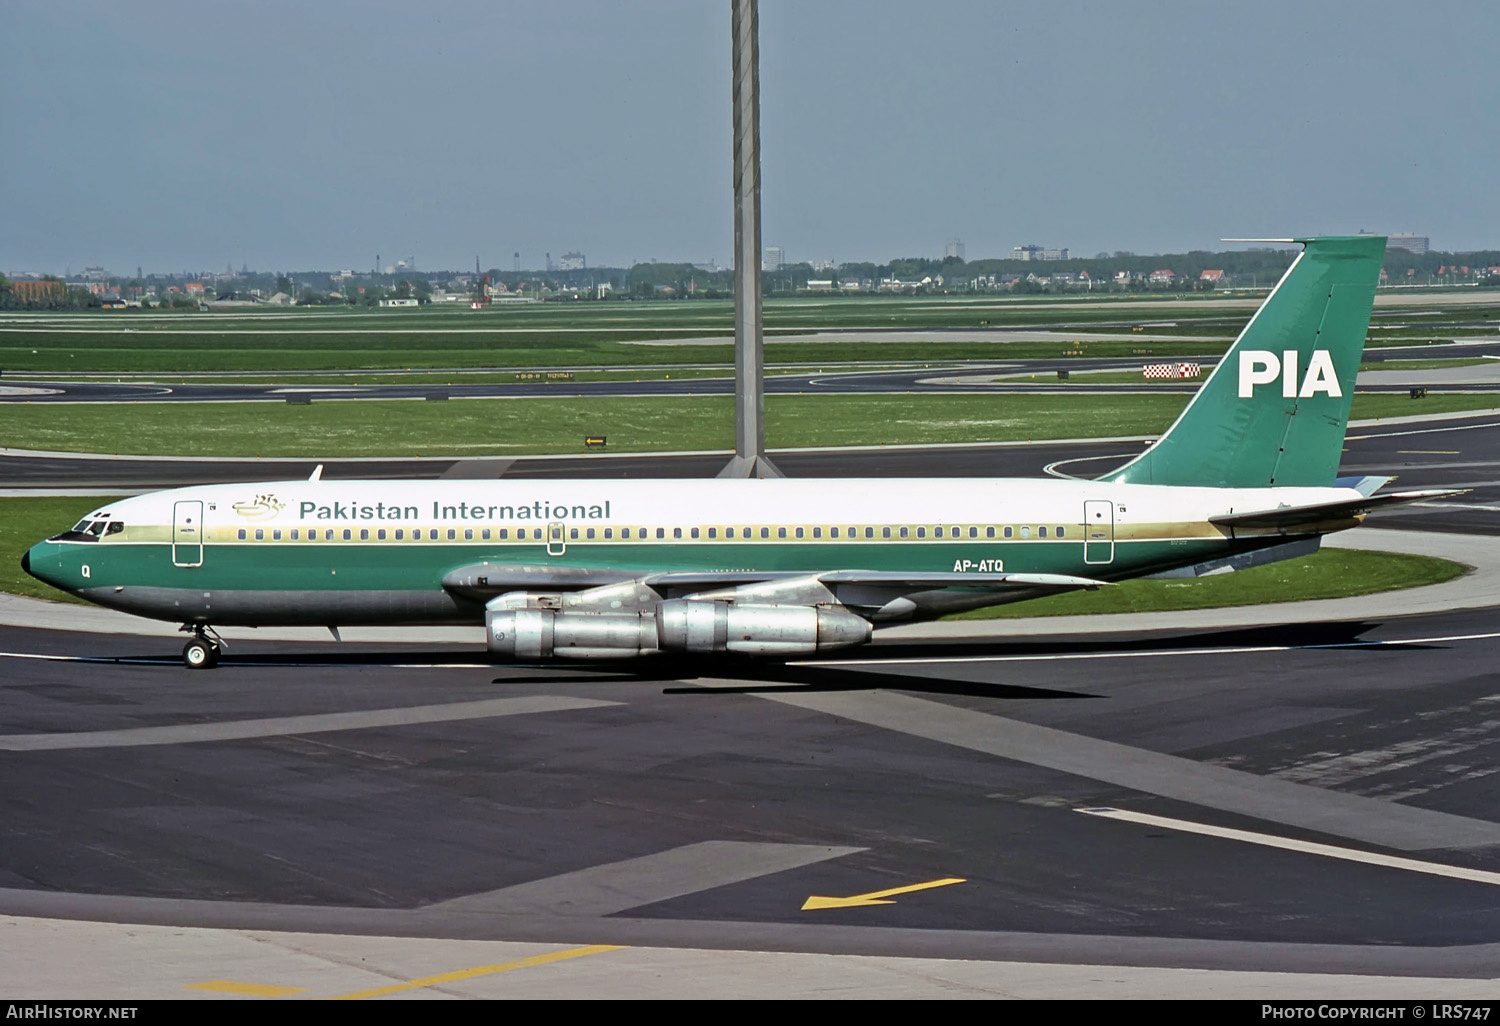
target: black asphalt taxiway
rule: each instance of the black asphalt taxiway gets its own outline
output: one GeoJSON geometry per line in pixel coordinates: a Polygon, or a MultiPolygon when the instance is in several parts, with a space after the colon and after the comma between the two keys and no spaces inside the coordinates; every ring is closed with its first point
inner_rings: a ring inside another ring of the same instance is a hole
{"type": "MultiPolygon", "coordinates": [[[[893,641],[794,663],[645,661],[616,665],[492,665],[473,647],[235,642],[216,671],[187,672],[169,642],[122,635],[0,627],[0,913],[60,919],[376,935],[1489,979],[1500,954],[1500,616],[1483,610],[1242,629],[1227,612],[1224,627],[1025,640],[893,641]],[[867,901],[806,908],[811,897],[867,901]]],[[[1352,428],[1343,473],[1401,475],[1397,487],[1468,487],[1470,494],[1379,518],[1380,525],[1464,533],[1485,548],[1500,534],[1500,418],[1493,416],[1352,428]]],[[[786,453],[775,459],[792,476],[1091,474],[1140,450],[1140,441],[786,453]]],[[[689,477],[713,472],[723,455],[331,464],[324,477],[689,477]]],[[[57,480],[137,486],[305,476],[310,465],[10,457],[3,466],[37,488],[57,480]]]]}
{"type": "Polygon", "coordinates": [[[216,672],[191,675],[150,640],[0,629],[5,789],[0,799],[0,913],[52,918],[341,933],[797,951],[1388,975],[1490,977],[1500,955],[1500,826],[1496,809],[1500,625],[1489,612],[1365,622],[1004,643],[878,645],[842,658],[781,665],[487,666],[470,651],[367,646],[354,654],[239,643],[216,672]],[[847,898],[898,891],[889,903],[806,909],[812,896],[847,898]]]}

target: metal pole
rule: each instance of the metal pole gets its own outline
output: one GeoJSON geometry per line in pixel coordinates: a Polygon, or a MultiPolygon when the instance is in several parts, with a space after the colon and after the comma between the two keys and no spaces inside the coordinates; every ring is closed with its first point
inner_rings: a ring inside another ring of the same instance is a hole
{"type": "Polygon", "coordinates": [[[758,0],[732,0],[732,52],[733,74],[735,323],[736,413],[735,455],[718,476],[740,478],[783,477],[764,452],[760,186],[758,70],[758,0]]]}

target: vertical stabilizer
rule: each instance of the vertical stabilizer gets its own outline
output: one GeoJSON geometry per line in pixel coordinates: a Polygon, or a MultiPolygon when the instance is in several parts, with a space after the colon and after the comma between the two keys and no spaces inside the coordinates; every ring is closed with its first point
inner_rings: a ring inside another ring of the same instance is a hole
{"type": "Polygon", "coordinates": [[[1305,248],[1170,429],[1145,453],[1101,479],[1121,483],[1219,487],[1328,486],[1335,479],[1386,241],[1382,235],[1297,239],[1305,248]]]}

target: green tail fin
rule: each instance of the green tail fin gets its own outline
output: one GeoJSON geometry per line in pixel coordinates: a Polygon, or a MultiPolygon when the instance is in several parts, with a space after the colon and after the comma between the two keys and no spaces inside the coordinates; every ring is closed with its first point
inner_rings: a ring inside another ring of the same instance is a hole
{"type": "Polygon", "coordinates": [[[1304,250],[1170,429],[1146,453],[1102,478],[1111,482],[1226,487],[1327,486],[1335,479],[1386,241],[1382,236],[1303,238],[1304,250]]]}

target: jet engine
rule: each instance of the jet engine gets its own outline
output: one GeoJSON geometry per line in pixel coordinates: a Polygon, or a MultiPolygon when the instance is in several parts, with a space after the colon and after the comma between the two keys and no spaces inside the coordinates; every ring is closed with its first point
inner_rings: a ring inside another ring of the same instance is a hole
{"type": "Polygon", "coordinates": [[[489,651],[509,657],[527,659],[565,658],[576,659],[630,658],[665,651],[700,653],[728,652],[764,656],[789,656],[861,644],[871,639],[871,623],[844,609],[807,606],[738,605],[720,601],[676,599],[663,602],[654,609],[636,613],[593,613],[545,609],[489,609],[485,615],[489,651]]]}

